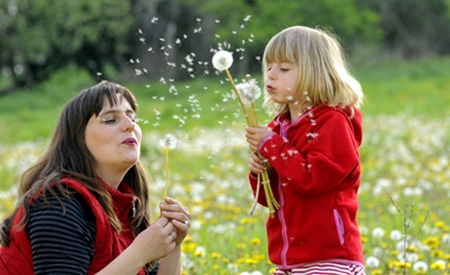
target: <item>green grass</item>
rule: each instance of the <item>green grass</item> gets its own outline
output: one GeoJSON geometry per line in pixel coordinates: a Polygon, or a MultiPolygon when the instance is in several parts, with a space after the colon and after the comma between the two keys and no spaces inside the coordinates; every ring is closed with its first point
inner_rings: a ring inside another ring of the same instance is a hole
{"type": "MultiPolygon", "coordinates": [[[[398,61],[367,66],[354,67],[356,77],[361,82],[366,98],[362,111],[365,115],[392,114],[404,113],[437,117],[449,114],[450,90],[450,82],[447,77],[450,73],[450,57],[413,61],[398,61]]],[[[149,123],[141,124],[144,130],[172,131],[181,128],[190,130],[208,127],[221,127],[245,122],[236,99],[226,99],[225,94],[231,94],[231,86],[226,82],[221,85],[220,80],[225,80],[225,73],[219,76],[199,77],[190,81],[164,84],[158,82],[145,84],[141,83],[121,83],[134,91],[139,103],[139,116],[149,123]]],[[[0,143],[8,144],[40,138],[48,138],[52,133],[62,107],[71,97],[84,88],[95,84],[86,72],[72,68],[56,74],[48,81],[37,86],[33,91],[23,90],[0,98],[0,143]]],[[[262,110],[258,113],[261,125],[270,119],[262,110]]],[[[261,75],[254,75],[256,79],[261,83],[261,75]]],[[[256,104],[261,107],[261,100],[256,104]]]]}

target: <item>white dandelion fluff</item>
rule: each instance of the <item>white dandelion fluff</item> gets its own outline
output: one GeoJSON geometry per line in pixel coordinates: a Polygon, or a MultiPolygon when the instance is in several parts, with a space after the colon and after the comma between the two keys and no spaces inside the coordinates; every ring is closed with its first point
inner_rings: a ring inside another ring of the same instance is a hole
{"type": "Polygon", "coordinates": [[[427,263],[426,263],[423,261],[419,261],[415,263],[414,262],[413,268],[415,272],[426,272],[428,271],[428,267],[427,263]]]}
{"type": "Polygon", "coordinates": [[[215,53],[212,59],[212,63],[215,69],[220,70],[218,71],[223,71],[231,67],[231,66],[233,62],[233,57],[231,52],[221,50],[215,53]]]}
{"type": "Polygon", "coordinates": [[[164,139],[163,138],[160,142],[160,146],[163,148],[168,149],[175,149],[177,145],[178,142],[174,135],[168,134],[167,134],[164,139]]]}
{"type": "Polygon", "coordinates": [[[236,86],[237,89],[241,97],[241,99],[244,105],[248,105],[252,103],[256,100],[261,96],[261,90],[259,86],[257,85],[256,80],[252,79],[252,80],[241,83],[236,86]]]}
{"type": "Polygon", "coordinates": [[[379,267],[380,265],[380,261],[377,257],[371,256],[370,256],[366,259],[365,263],[366,261],[366,266],[370,269],[375,269],[379,267]]]}

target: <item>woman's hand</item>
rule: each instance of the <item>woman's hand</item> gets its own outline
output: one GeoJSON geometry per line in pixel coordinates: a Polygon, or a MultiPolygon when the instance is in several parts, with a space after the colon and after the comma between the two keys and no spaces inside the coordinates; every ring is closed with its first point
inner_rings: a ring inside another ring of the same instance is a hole
{"type": "Polygon", "coordinates": [[[154,222],[145,230],[140,233],[133,242],[133,245],[137,246],[142,253],[140,254],[143,256],[147,256],[148,258],[144,263],[150,262],[161,258],[165,256],[169,253],[174,249],[176,245],[175,240],[176,235],[174,232],[174,225],[165,217],[160,217],[154,222]]]}
{"type": "Polygon", "coordinates": [[[255,152],[258,150],[259,145],[266,137],[272,133],[272,132],[269,128],[265,127],[251,127],[247,126],[245,129],[246,133],[245,136],[251,150],[255,152]]]}
{"type": "Polygon", "coordinates": [[[174,240],[177,245],[181,244],[187,235],[190,228],[191,222],[191,216],[186,207],[176,200],[168,197],[164,199],[164,203],[160,203],[161,215],[166,218],[171,222],[174,227],[173,234],[175,234],[174,240]]]}

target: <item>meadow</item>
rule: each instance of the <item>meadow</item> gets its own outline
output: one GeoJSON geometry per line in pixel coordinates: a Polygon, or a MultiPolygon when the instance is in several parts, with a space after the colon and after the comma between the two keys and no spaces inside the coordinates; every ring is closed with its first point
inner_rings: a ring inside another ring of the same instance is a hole
{"type": "MultiPolygon", "coordinates": [[[[448,217],[450,190],[450,113],[449,109],[450,97],[450,57],[415,61],[364,65],[353,68],[367,96],[362,110],[364,117],[364,142],[360,149],[363,172],[360,193],[360,209],[358,215],[366,263],[366,274],[450,274],[450,221],[448,217]]],[[[250,275],[267,274],[275,267],[268,259],[264,226],[269,213],[259,205],[252,217],[249,213],[253,200],[247,181],[247,162],[250,153],[243,136],[244,119],[224,75],[197,78],[189,82],[125,83],[136,95],[139,103],[140,123],[143,129],[142,160],[151,178],[152,207],[156,208],[163,195],[165,182],[165,156],[158,144],[168,133],[178,138],[178,146],[169,153],[170,184],[169,195],[179,200],[190,209],[192,216],[192,228],[183,246],[183,274],[203,275],[230,274],[250,275]]],[[[4,215],[13,207],[20,174],[36,160],[45,148],[61,108],[68,99],[81,89],[92,85],[92,80],[83,72],[71,68],[39,86],[32,92],[23,91],[0,99],[0,216],[4,215]]],[[[261,125],[270,118],[260,109],[258,113],[261,125]]]]}

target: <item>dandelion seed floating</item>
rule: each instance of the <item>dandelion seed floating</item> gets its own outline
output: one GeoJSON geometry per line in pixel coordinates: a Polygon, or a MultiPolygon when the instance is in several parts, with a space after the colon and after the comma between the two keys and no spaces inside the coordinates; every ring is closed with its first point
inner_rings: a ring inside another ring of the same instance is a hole
{"type": "Polygon", "coordinates": [[[165,166],[166,172],[166,183],[165,188],[164,195],[163,199],[167,197],[168,188],[169,184],[169,151],[175,149],[177,145],[178,142],[174,135],[168,134],[167,134],[165,138],[160,141],[160,145],[166,155],[166,168],[165,166]]]}

